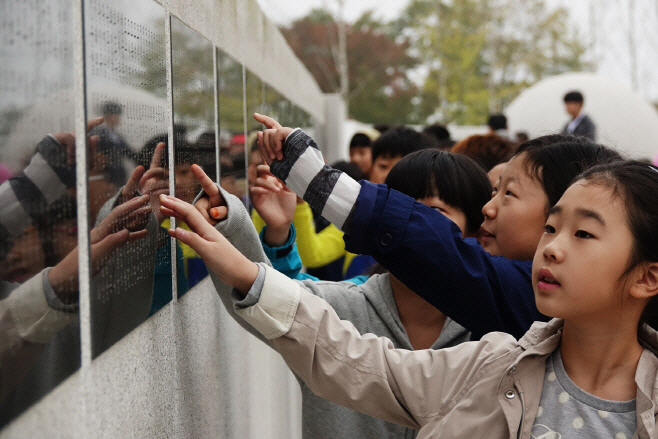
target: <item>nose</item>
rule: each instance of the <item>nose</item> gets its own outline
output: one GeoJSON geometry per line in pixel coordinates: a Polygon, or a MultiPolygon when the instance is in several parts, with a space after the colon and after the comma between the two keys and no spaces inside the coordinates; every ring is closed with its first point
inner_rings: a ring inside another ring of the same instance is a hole
{"type": "Polygon", "coordinates": [[[561,244],[561,238],[559,235],[555,235],[544,247],[542,254],[543,253],[544,260],[555,262],[562,262],[564,259],[564,254],[563,247],[561,244]]]}
{"type": "Polygon", "coordinates": [[[497,214],[497,205],[496,207],[497,194],[492,197],[490,201],[485,204],[482,209],[482,213],[485,218],[485,220],[491,220],[495,218],[497,214]]]}
{"type": "Polygon", "coordinates": [[[22,250],[19,245],[14,245],[9,252],[6,257],[6,261],[7,261],[12,264],[14,264],[20,261],[21,261],[23,253],[22,250]]]}

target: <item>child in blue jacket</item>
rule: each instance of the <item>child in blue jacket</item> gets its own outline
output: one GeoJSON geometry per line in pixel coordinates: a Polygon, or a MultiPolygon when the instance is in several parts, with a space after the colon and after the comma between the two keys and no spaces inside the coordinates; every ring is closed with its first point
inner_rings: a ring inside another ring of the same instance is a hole
{"type": "Polygon", "coordinates": [[[549,209],[555,204],[576,175],[597,162],[620,158],[618,152],[582,139],[558,135],[547,136],[525,143],[509,162],[494,188],[492,199],[482,210],[484,216],[479,243],[462,239],[458,229],[441,214],[388,187],[363,181],[358,183],[339,171],[326,166],[315,142],[301,130],[282,127],[271,118],[256,113],[255,118],[269,128],[259,134],[260,147],[272,173],[345,233],[346,249],[351,252],[371,255],[397,278],[423,298],[472,332],[474,340],[491,331],[507,332],[518,338],[524,334],[534,321],[549,319],[537,310],[531,285],[531,260],[540,239],[549,209]]]}

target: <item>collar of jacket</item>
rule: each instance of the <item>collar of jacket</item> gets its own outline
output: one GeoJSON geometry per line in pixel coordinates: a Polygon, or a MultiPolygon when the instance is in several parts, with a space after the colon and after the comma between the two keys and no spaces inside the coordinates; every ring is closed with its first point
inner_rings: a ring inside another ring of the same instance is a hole
{"type": "MultiPolygon", "coordinates": [[[[636,408],[638,424],[638,438],[654,438],[656,431],[656,417],[658,410],[655,401],[658,397],[658,332],[645,324],[641,327],[638,339],[645,350],[641,356],[637,369],[635,379],[637,385],[636,408]],[[641,424],[645,428],[640,428],[641,424]]],[[[545,358],[559,346],[564,322],[562,319],[554,319],[548,322],[535,322],[530,329],[519,341],[519,347],[524,350],[510,366],[501,380],[501,387],[513,380],[517,385],[526,373],[524,365],[516,372],[519,364],[532,359],[545,362],[545,358]]],[[[541,382],[537,379],[533,384],[543,385],[543,376],[541,382]]]]}

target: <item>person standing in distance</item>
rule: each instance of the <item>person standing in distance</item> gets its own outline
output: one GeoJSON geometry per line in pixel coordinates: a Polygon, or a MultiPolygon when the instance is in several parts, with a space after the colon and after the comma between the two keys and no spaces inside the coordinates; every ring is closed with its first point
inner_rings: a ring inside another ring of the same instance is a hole
{"type": "Polygon", "coordinates": [[[582,112],[584,101],[583,95],[578,91],[570,91],[564,96],[564,100],[566,111],[572,118],[571,122],[567,123],[562,130],[562,134],[586,137],[592,141],[595,141],[596,137],[596,126],[590,118],[582,112]]]}

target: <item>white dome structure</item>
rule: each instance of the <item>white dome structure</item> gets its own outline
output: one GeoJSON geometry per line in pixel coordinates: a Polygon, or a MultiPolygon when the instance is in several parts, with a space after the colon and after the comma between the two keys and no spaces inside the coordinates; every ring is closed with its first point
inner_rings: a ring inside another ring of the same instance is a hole
{"type": "Polygon", "coordinates": [[[595,122],[597,130],[596,142],[615,147],[635,158],[644,158],[653,159],[658,152],[658,111],[643,98],[624,84],[589,73],[568,73],[545,79],[522,92],[508,107],[505,112],[511,132],[526,131],[532,137],[559,132],[570,119],[565,109],[563,98],[566,93],[573,90],[579,90],[584,96],[583,111],[595,122]]]}

